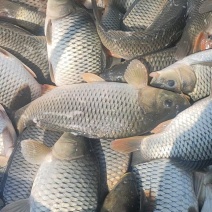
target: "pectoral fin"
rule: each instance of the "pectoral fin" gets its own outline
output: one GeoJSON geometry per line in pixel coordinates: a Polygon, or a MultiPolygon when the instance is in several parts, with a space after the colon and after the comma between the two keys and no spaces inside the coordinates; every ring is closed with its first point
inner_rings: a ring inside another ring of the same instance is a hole
{"type": "Polygon", "coordinates": [[[30,212],[30,200],[28,199],[24,199],[22,200],[16,201],[7,205],[2,209],[1,208],[1,212],[30,212]]]}

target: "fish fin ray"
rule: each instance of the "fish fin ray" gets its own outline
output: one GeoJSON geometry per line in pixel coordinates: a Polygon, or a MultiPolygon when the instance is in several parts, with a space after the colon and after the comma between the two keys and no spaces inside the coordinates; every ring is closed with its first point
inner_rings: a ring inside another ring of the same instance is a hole
{"type": "Polygon", "coordinates": [[[22,154],[26,161],[27,161],[32,164],[41,164],[47,155],[51,152],[51,148],[48,147],[41,142],[29,139],[21,141],[21,150],[22,154]]]}
{"type": "Polygon", "coordinates": [[[111,142],[110,146],[111,148],[112,149],[118,152],[125,154],[130,153],[136,151],[140,149],[140,146],[141,142],[145,136],[138,136],[134,137],[131,137],[127,138],[117,139],[111,142]]]}
{"type": "Polygon", "coordinates": [[[22,200],[16,201],[5,206],[1,211],[2,212],[30,212],[30,200],[28,199],[24,199],[22,200]]]}
{"type": "Polygon", "coordinates": [[[151,129],[151,133],[154,133],[155,134],[163,132],[167,126],[171,123],[172,119],[165,121],[156,126],[152,131],[151,129]]]}
{"type": "Polygon", "coordinates": [[[55,83],[54,73],[53,69],[52,64],[53,63],[49,62],[49,70],[51,81],[55,83]]]}
{"type": "Polygon", "coordinates": [[[181,40],[185,37],[182,37],[178,44],[176,45],[177,47],[177,51],[176,49],[175,56],[176,60],[180,60],[187,56],[191,48],[191,44],[188,38],[184,39],[186,40],[181,40]]]}
{"type": "Polygon", "coordinates": [[[88,83],[97,82],[102,82],[106,81],[97,75],[92,73],[84,73],[81,75],[84,81],[88,83]]]}
{"type": "Polygon", "coordinates": [[[147,70],[144,64],[140,61],[136,59],[135,59],[131,61],[127,68],[125,72],[124,77],[127,83],[132,85],[136,88],[141,88],[147,86],[148,79],[148,75],[147,70]]]}

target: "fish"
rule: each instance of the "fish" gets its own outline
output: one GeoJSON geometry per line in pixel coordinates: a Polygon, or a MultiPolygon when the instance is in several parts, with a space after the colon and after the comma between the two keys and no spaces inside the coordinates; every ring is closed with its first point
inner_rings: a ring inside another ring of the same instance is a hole
{"type": "MultiPolygon", "coordinates": [[[[91,154],[88,141],[81,137],[74,136],[68,133],[64,133],[55,144],[48,154],[41,160],[41,164],[34,181],[30,197],[26,199],[10,204],[0,211],[20,212],[27,211],[54,211],[59,209],[61,211],[82,210],[89,211],[97,211],[99,202],[98,201],[99,188],[98,184],[99,180],[98,164],[95,156],[91,154]],[[65,158],[63,154],[63,153],[65,153],[65,158]]],[[[30,160],[37,157],[36,155],[45,153],[41,150],[46,147],[39,142],[31,140],[22,140],[22,152],[24,152],[25,158],[31,158],[30,160]],[[28,150],[32,151],[26,152],[24,150],[28,150]]]]}
{"type": "Polygon", "coordinates": [[[136,0],[126,0],[128,1],[124,0],[109,0],[108,3],[115,6],[116,7],[123,13],[127,13],[126,12],[135,1],[136,0]]]}
{"type": "Polygon", "coordinates": [[[138,212],[138,209],[137,204],[139,195],[138,192],[137,187],[135,183],[135,178],[134,174],[129,172],[122,176],[122,177],[117,183],[114,188],[110,192],[105,199],[105,200],[101,209],[101,212],[115,212],[122,211],[129,212],[131,211],[138,212]]]}
{"type": "Polygon", "coordinates": [[[25,129],[23,133],[18,137],[17,143],[8,162],[7,167],[3,174],[3,177],[1,181],[0,193],[5,205],[27,198],[29,198],[33,183],[40,165],[38,164],[32,164],[25,160],[22,154],[21,149],[21,144],[22,140],[32,139],[42,142],[46,145],[52,147],[59,138],[61,137],[62,133],[58,132],[54,132],[34,127],[36,126],[32,126],[25,129]]]}
{"type": "Polygon", "coordinates": [[[205,0],[201,5],[199,8],[199,12],[201,13],[205,13],[210,12],[212,11],[212,2],[209,0],[205,0]]]}
{"type": "Polygon", "coordinates": [[[105,47],[110,51],[113,56],[122,58],[127,59],[131,59],[134,57],[156,51],[162,49],[166,48],[169,46],[179,38],[180,34],[185,23],[185,18],[186,8],[182,7],[186,2],[180,0],[179,7],[174,6],[170,6],[169,9],[174,9],[173,15],[167,22],[163,24],[158,27],[153,23],[151,24],[155,26],[150,29],[143,32],[137,32],[133,31],[131,32],[127,31],[115,30],[108,30],[102,25],[97,9],[95,0],[92,0],[93,4],[93,9],[96,22],[97,31],[102,42],[105,47]]]}
{"type": "Polygon", "coordinates": [[[198,212],[198,206],[197,199],[194,192],[193,184],[192,173],[185,170],[181,169],[174,164],[170,161],[166,159],[161,159],[153,161],[136,165],[132,167],[132,172],[134,173],[138,190],[139,191],[143,190],[145,194],[147,200],[145,203],[142,211],[175,211],[175,209],[178,211],[191,211],[198,212]]]}
{"type": "MultiPolygon", "coordinates": [[[[199,100],[210,95],[212,75],[212,69],[210,64],[212,64],[212,60],[210,61],[200,61],[199,63],[194,60],[190,60],[186,58],[183,60],[175,63],[161,70],[150,74],[151,79],[150,84],[152,86],[165,89],[179,93],[183,92],[185,94],[189,95],[194,102],[199,100]]],[[[211,55],[212,50],[208,50],[204,52],[211,55]]],[[[202,55],[204,53],[197,53],[193,56],[198,57],[198,55],[202,55]]]]}
{"type": "Polygon", "coordinates": [[[193,53],[207,49],[212,48],[212,43],[210,38],[212,31],[211,32],[212,26],[212,12],[206,13],[199,13],[199,8],[200,8],[203,1],[197,0],[195,2],[195,3],[188,16],[187,22],[180,40],[177,44],[176,59],[179,60],[193,53]]]}
{"type": "Polygon", "coordinates": [[[142,134],[149,131],[161,122],[176,116],[175,115],[190,105],[186,97],[179,94],[168,91],[147,86],[147,72],[145,67],[137,60],[133,60],[125,73],[125,78],[128,84],[122,83],[104,82],[101,78],[96,75],[88,73],[84,74],[84,80],[91,83],[83,83],[57,87],[42,96],[16,112],[15,117],[17,129],[22,132],[25,127],[35,124],[45,129],[67,132],[72,132],[93,138],[109,139],[126,137],[128,135],[135,135],[142,134]],[[152,98],[147,98],[147,96],[152,96],[152,98]]]}
{"type": "Polygon", "coordinates": [[[36,74],[38,82],[42,84],[49,83],[51,83],[49,69],[47,53],[46,38],[43,36],[33,36],[22,33],[20,33],[4,25],[0,24],[0,46],[15,56],[20,60],[27,66],[36,74]]]}
{"type": "Polygon", "coordinates": [[[107,187],[107,191],[111,191],[118,182],[126,172],[127,172],[130,165],[130,154],[126,154],[124,155],[113,150],[110,147],[111,140],[106,140],[100,139],[100,141],[96,142],[92,141],[91,144],[92,144],[94,153],[98,159],[101,168],[101,172],[105,175],[107,187]]]}
{"type": "Polygon", "coordinates": [[[46,11],[47,0],[10,0],[10,1],[18,3],[29,6],[35,9],[37,9],[37,10],[45,13],[46,11]]]}
{"type": "Polygon", "coordinates": [[[45,17],[45,13],[39,12],[29,7],[13,2],[6,0],[1,0],[0,5],[0,20],[4,20],[12,23],[24,28],[32,33],[36,35],[44,35],[44,27],[45,17]]]}
{"type": "Polygon", "coordinates": [[[122,152],[128,153],[134,150],[140,150],[140,154],[143,161],[149,161],[163,158],[167,158],[173,160],[177,164],[183,168],[194,170],[200,169],[212,164],[212,136],[211,132],[212,128],[212,100],[211,96],[210,96],[195,103],[190,107],[180,113],[166,126],[158,133],[142,137],[134,137],[116,140],[112,141],[111,145],[112,149],[122,152]]]}
{"type": "Polygon", "coordinates": [[[137,59],[143,63],[146,66],[148,73],[154,72],[162,69],[176,62],[175,55],[176,49],[177,48],[173,47],[164,50],[148,54],[134,58],[131,60],[127,60],[121,63],[115,65],[109,68],[104,70],[99,76],[105,80],[105,81],[114,82],[126,82],[125,77],[124,79],[124,74],[127,69],[128,65],[130,64],[132,60],[137,59]]]}
{"type": "Polygon", "coordinates": [[[58,7],[54,6],[55,3],[57,5],[58,1],[52,0],[48,2],[47,9],[46,27],[45,32],[47,39],[47,43],[48,55],[51,79],[58,86],[67,85],[84,82],[81,76],[82,73],[100,73],[104,66],[103,55],[101,43],[97,33],[96,28],[90,15],[86,10],[76,5],[75,5],[73,1],[68,1],[61,6],[59,10],[65,10],[68,6],[71,7],[71,13],[64,16],[65,11],[61,18],[56,18],[62,16],[58,11],[57,13],[58,7]],[[49,18],[48,13],[53,13],[49,18]]]}
{"type": "Polygon", "coordinates": [[[16,110],[24,106],[40,96],[41,96],[41,87],[35,79],[34,77],[36,77],[33,71],[30,69],[14,56],[7,51],[1,48],[0,49],[0,82],[1,80],[0,88],[1,92],[0,93],[0,104],[1,104],[5,107],[10,110],[16,110]]]}
{"type": "Polygon", "coordinates": [[[17,137],[15,130],[9,118],[2,105],[0,105],[0,167],[5,167],[7,164],[9,158],[15,146],[17,137]]]}
{"type": "Polygon", "coordinates": [[[205,212],[210,211],[212,204],[212,184],[208,184],[207,186],[206,184],[206,198],[203,206],[201,210],[201,212],[205,212]]]}

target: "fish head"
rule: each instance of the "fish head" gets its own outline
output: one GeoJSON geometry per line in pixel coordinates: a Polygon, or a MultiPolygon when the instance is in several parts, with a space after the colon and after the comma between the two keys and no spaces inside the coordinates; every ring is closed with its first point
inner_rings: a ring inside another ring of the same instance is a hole
{"type": "Polygon", "coordinates": [[[188,98],[184,95],[162,89],[155,88],[148,86],[139,91],[139,103],[145,114],[150,114],[153,118],[158,120],[163,121],[170,119],[174,117],[180,112],[189,107],[190,105],[188,98]]]}
{"type": "Polygon", "coordinates": [[[175,92],[180,93],[182,92],[187,94],[190,92],[192,92],[195,86],[196,82],[196,76],[192,69],[192,67],[188,65],[179,63],[176,63],[160,71],[156,72],[152,72],[150,75],[152,78],[150,85],[156,87],[175,92]]]}

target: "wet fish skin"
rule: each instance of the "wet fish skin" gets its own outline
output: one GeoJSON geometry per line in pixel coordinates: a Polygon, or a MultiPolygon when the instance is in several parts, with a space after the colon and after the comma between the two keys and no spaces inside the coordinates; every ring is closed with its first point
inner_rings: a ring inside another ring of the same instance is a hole
{"type": "Polygon", "coordinates": [[[212,164],[212,143],[211,145],[212,136],[211,132],[212,128],[212,100],[210,96],[204,99],[197,102],[189,108],[177,115],[167,127],[161,133],[152,135],[143,139],[140,147],[141,155],[144,160],[152,160],[162,158],[169,158],[175,161],[180,165],[188,169],[198,169],[206,166],[212,164]]]}
{"type": "Polygon", "coordinates": [[[173,117],[180,111],[188,107],[189,105],[188,100],[184,97],[178,94],[160,89],[148,87],[144,88],[139,92],[132,86],[123,83],[95,82],[97,83],[78,84],[67,86],[61,86],[56,88],[34,101],[24,108],[21,109],[16,112],[16,121],[17,127],[21,132],[27,125],[36,124],[41,127],[53,130],[69,132],[73,131],[94,138],[111,138],[126,137],[130,135],[138,135],[149,131],[162,121],[164,121],[173,117]],[[146,96],[152,96],[153,98],[147,101],[146,96]],[[160,111],[159,114],[154,111],[160,111]],[[144,106],[148,104],[148,108],[144,106]],[[140,99],[138,99],[138,93],[140,99]]]}
{"type": "Polygon", "coordinates": [[[127,154],[124,155],[113,150],[110,147],[111,140],[106,140],[100,139],[100,141],[96,142],[92,141],[91,145],[92,143],[94,153],[98,159],[99,163],[101,167],[101,171],[105,176],[107,182],[106,183],[109,191],[112,190],[117,183],[121,178],[127,171],[129,167],[130,163],[130,156],[131,155],[127,154]]]}
{"type": "Polygon", "coordinates": [[[60,137],[63,134],[59,132],[54,132],[35,127],[36,126],[31,126],[24,131],[19,137],[15,148],[10,158],[7,168],[1,181],[1,186],[0,188],[1,196],[3,196],[5,205],[7,205],[13,202],[24,199],[29,197],[33,183],[40,165],[35,164],[31,164],[25,160],[21,152],[21,140],[32,139],[42,141],[46,145],[50,147],[54,145],[54,144],[60,137]]]}
{"type": "MultiPolygon", "coordinates": [[[[99,177],[98,179],[99,174],[98,165],[96,158],[92,154],[88,145],[86,149],[85,155],[77,159],[67,160],[61,160],[57,158],[52,154],[47,155],[45,159],[42,163],[35,178],[29,199],[28,208],[32,211],[54,211],[58,209],[62,211],[69,211],[73,209],[76,211],[86,210],[87,211],[96,211],[98,207],[98,199],[99,189],[98,185],[99,177]]],[[[7,211],[7,207],[10,207],[9,211],[20,212],[24,210],[15,207],[11,209],[11,205],[7,205],[2,211],[7,211]]],[[[88,141],[83,140],[85,144],[88,144],[88,141]]],[[[18,202],[16,207],[21,207],[18,202]]]]}
{"type": "Polygon", "coordinates": [[[166,159],[162,159],[146,163],[139,164],[132,167],[132,171],[136,177],[136,181],[139,192],[143,189],[147,199],[147,203],[143,209],[146,211],[173,211],[174,208],[180,211],[198,211],[198,205],[196,197],[194,192],[193,185],[192,173],[179,168],[174,164],[170,161],[166,159]]]}
{"type": "Polygon", "coordinates": [[[8,1],[9,0],[2,0],[0,3],[0,20],[5,20],[22,27],[28,30],[34,34],[39,35],[44,35],[44,30],[45,14],[32,9],[24,5],[21,5],[17,3],[8,1]]]}
{"type": "Polygon", "coordinates": [[[44,37],[25,35],[12,30],[4,25],[0,25],[0,46],[8,51],[15,56],[31,69],[35,72],[38,82],[42,84],[49,83],[51,83],[50,78],[48,63],[46,41],[45,37],[44,37]]]}
{"type": "MultiPolygon", "coordinates": [[[[73,5],[73,11],[69,14],[64,17],[57,19],[52,19],[47,16],[46,21],[46,30],[48,55],[50,67],[51,77],[52,81],[58,86],[66,85],[83,82],[81,74],[86,72],[95,73],[100,73],[103,68],[104,70],[103,52],[100,40],[96,31],[96,29],[92,19],[85,9],[81,8],[70,1],[67,3],[73,5]]],[[[47,7],[47,12],[51,9],[47,7]]],[[[57,10],[54,15],[57,15],[57,10]]],[[[66,6],[65,4],[62,8],[66,6]]]]}
{"type": "MultiPolygon", "coordinates": [[[[157,71],[162,69],[176,62],[175,55],[176,49],[174,46],[173,48],[169,48],[165,50],[160,51],[153,53],[152,53],[134,58],[140,60],[146,66],[149,73],[157,71]]],[[[104,70],[104,72],[99,75],[102,78],[106,81],[113,82],[126,82],[125,77],[124,79],[124,74],[127,68],[127,67],[133,59],[132,60],[128,60],[116,65],[115,65],[108,69],[104,70]]]]}
{"type": "Polygon", "coordinates": [[[135,1],[136,0],[126,0],[128,1],[124,0],[110,0],[109,3],[109,4],[113,5],[118,8],[121,12],[125,13],[129,8],[135,1]]]}
{"type": "Polygon", "coordinates": [[[19,60],[4,49],[0,48],[0,79],[1,83],[0,87],[1,91],[0,96],[0,103],[8,109],[11,110],[16,110],[32,101],[40,96],[41,96],[41,87],[34,78],[29,71],[33,73],[29,68],[22,64],[20,60],[19,60]]]}
{"type": "Polygon", "coordinates": [[[199,13],[199,8],[201,5],[203,1],[201,0],[197,0],[193,2],[191,0],[191,10],[190,8],[188,19],[181,38],[177,45],[176,57],[178,60],[183,58],[191,54],[199,51],[202,50],[208,49],[207,45],[203,43],[202,45],[201,42],[211,42],[207,35],[209,35],[212,33],[211,29],[212,23],[212,12],[207,13],[203,13],[203,14],[199,13]],[[206,37],[201,38],[201,34],[199,33],[203,33],[205,32],[206,33],[206,37]],[[199,41],[198,39],[199,36],[199,41]],[[202,47],[200,46],[203,45],[202,47]]]}
{"type": "MultiPolygon", "coordinates": [[[[96,19],[96,23],[97,31],[103,44],[111,53],[117,57],[121,57],[125,59],[130,59],[134,57],[156,51],[164,48],[170,45],[179,38],[180,34],[179,32],[181,31],[185,21],[185,16],[186,8],[178,7],[177,15],[170,20],[163,26],[163,30],[157,28],[150,30],[147,32],[128,32],[112,30],[107,30],[100,22],[97,11],[97,7],[94,7],[94,14],[96,19]]],[[[93,0],[93,6],[95,5],[95,1],[93,0]]]]}

